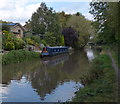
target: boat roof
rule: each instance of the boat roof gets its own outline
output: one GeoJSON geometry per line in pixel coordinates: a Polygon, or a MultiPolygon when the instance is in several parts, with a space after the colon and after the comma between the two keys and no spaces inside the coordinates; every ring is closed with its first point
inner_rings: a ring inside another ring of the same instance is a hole
{"type": "Polygon", "coordinates": [[[48,48],[68,48],[68,46],[56,46],[54,47],[45,47],[48,48]]]}

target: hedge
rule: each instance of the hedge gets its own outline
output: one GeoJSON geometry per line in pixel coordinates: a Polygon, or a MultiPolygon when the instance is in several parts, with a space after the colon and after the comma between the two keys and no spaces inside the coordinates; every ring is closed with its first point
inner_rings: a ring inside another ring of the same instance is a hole
{"type": "Polygon", "coordinates": [[[5,53],[2,57],[2,64],[4,65],[13,63],[17,63],[27,60],[34,58],[39,58],[40,57],[40,53],[36,52],[29,51],[25,50],[13,50],[8,53],[5,53]]]}

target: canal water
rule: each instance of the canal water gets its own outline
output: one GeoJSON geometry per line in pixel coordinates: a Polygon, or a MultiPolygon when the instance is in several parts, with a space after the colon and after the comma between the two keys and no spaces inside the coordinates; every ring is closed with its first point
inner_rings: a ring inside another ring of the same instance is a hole
{"type": "Polygon", "coordinates": [[[2,75],[2,82],[1,86],[2,90],[0,94],[2,94],[2,102],[57,102],[61,101],[62,102],[69,101],[75,96],[75,92],[81,87],[85,87],[80,83],[80,77],[88,71],[88,68],[90,64],[90,61],[95,57],[94,53],[92,49],[87,49],[84,51],[79,51],[69,54],[60,55],[51,57],[46,57],[42,59],[37,59],[20,63],[18,64],[13,64],[5,66],[3,66],[2,75]]]}

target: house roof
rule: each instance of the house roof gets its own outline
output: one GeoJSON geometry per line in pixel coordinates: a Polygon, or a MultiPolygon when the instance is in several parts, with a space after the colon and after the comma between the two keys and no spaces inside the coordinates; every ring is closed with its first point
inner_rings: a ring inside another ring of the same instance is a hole
{"type": "Polygon", "coordinates": [[[13,26],[17,23],[7,23],[9,24],[4,23],[0,23],[0,25],[4,25],[13,26]]]}
{"type": "Polygon", "coordinates": [[[13,26],[9,28],[12,29],[18,26],[21,27],[22,30],[26,31],[26,29],[19,23],[12,23],[7,25],[11,26],[13,26]]]}
{"type": "Polygon", "coordinates": [[[12,29],[18,26],[24,31],[26,31],[26,29],[19,23],[11,23],[5,24],[7,23],[4,23],[0,24],[1,25],[6,25],[10,27],[10,29],[12,29]]]}

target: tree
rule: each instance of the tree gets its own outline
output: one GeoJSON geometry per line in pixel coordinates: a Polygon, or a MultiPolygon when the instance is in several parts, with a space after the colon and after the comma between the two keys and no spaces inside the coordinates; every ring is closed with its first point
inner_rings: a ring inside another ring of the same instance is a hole
{"type": "Polygon", "coordinates": [[[48,45],[53,46],[57,45],[56,44],[56,37],[53,36],[53,33],[47,32],[46,34],[45,32],[44,39],[48,45]]]}
{"type": "Polygon", "coordinates": [[[95,22],[93,22],[97,25],[94,25],[96,28],[98,36],[97,35],[98,39],[97,37],[98,40],[103,40],[103,42],[112,43],[116,41],[120,40],[118,33],[119,29],[118,31],[118,26],[119,22],[118,19],[120,16],[119,16],[120,14],[118,12],[120,5],[119,7],[119,3],[115,2],[117,3],[111,2],[95,2],[95,0],[94,1],[90,3],[91,9],[90,8],[90,13],[94,16],[95,22]]]}
{"type": "Polygon", "coordinates": [[[66,24],[69,19],[72,15],[70,14],[65,14],[65,12],[63,11],[58,13],[57,13],[59,17],[59,22],[63,29],[64,28],[66,27],[66,24]]]}
{"type": "Polygon", "coordinates": [[[74,48],[76,47],[76,43],[78,40],[78,35],[76,31],[76,30],[71,27],[66,27],[68,28],[64,28],[62,32],[62,33],[64,36],[65,44],[66,46],[70,46],[74,48]]]}
{"type": "Polygon", "coordinates": [[[41,42],[40,36],[33,36],[30,38],[36,42],[36,43],[40,44],[41,42]]]}
{"type": "Polygon", "coordinates": [[[52,8],[48,8],[45,3],[41,3],[40,7],[38,8],[36,12],[34,12],[31,18],[30,22],[33,33],[34,31],[37,35],[41,34],[43,35],[47,32],[51,32],[54,38],[55,36],[56,38],[56,40],[55,40],[58,45],[60,44],[61,28],[60,23],[59,25],[58,17],[57,13],[54,12],[52,8]]]}
{"type": "Polygon", "coordinates": [[[109,27],[111,28],[108,30],[112,30],[110,32],[111,35],[113,35],[113,39],[115,39],[115,41],[120,41],[119,28],[120,20],[119,22],[120,15],[119,10],[120,12],[120,2],[109,2],[108,5],[107,15],[107,19],[108,23],[107,21],[109,27]]]}
{"type": "Polygon", "coordinates": [[[89,39],[90,35],[92,35],[93,31],[93,28],[91,26],[91,21],[90,21],[86,19],[85,18],[84,16],[80,15],[79,16],[77,15],[78,16],[74,15],[72,16],[71,17],[68,21],[67,23],[67,27],[71,27],[75,29],[78,34],[79,38],[78,37],[79,43],[78,41],[79,45],[79,48],[83,48],[87,43],[89,39]]]}

